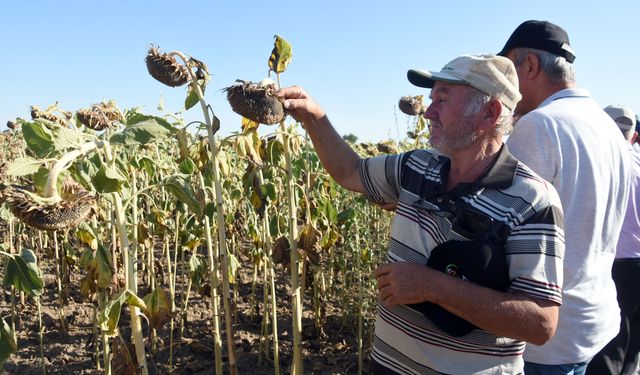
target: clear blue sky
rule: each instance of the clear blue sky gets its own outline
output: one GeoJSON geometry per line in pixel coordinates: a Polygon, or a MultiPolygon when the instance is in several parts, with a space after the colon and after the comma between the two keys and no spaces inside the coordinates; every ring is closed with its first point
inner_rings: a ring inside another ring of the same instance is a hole
{"type": "MultiPolygon", "coordinates": [[[[354,133],[364,142],[403,137],[409,120],[397,110],[398,99],[404,95],[428,94],[408,83],[405,72],[411,68],[438,69],[459,54],[498,52],[514,28],[526,19],[546,19],[563,26],[568,32],[577,57],[575,63],[578,84],[590,90],[600,105],[622,104],[640,112],[640,2],[634,0],[597,2],[544,0],[534,2],[502,1],[312,1],[308,0],[254,1],[36,1],[4,1],[0,12],[1,36],[0,71],[3,77],[0,87],[0,130],[16,117],[29,118],[29,106],[34,104],[44,108],[58,100],[63,109],[75,110],[106,99],[115,99],[121,108],[143,106],[145,112],[155,114],[161,95],[167,110],[175,112],[182,108],[186,89],[165,87],[147,74],[144,59],[150,43],[158,44],[163,51],[179,50],[206,63],[213,78],[205,96],[222,122],[220,134],[225,135],[240,128],[240,117],[232,112],[221,90],[238,79],[258,81],[267,75],[267,64],[275,33],[283,36],[293,46],[293,58],[287,71],[281,76],[283,85],[299,84],[305,87],[327,111],[339,134],[354,133]]],[[[187,121],[203,119],[197,106],[184,114],[187,121]]]]}

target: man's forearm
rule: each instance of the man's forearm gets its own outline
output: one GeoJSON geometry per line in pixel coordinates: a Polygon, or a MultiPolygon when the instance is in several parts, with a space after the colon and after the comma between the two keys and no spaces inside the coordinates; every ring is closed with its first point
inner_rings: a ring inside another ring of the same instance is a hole
{"type": "Polygon", "coordinates": [[[440,286],[435,294],[434,301],[453,313],[471,322],[482,329],[495,334],[518,339],[538,345],[541,345],[554,335],[557,323],[558,306],[554,302],[530,298],[523,294],[512,292],[500,292],[442,274],[440,276],[446,281],[442,284],[434,283],[440,286]]]}
{"type": "Polygon", "coordinates": [[[381,265],[375,272],[378,286],[380,303],[390,306],[401,304],[411,304],[426,301],[435,303],[486,331],[501,336],[509,337],[539,345],[543,344],[555,333],[558,317],[558,305],[551,301],[531,298],[523,294],[512,292],[502,292],[477,285],[432,269],[421,264],[406,262],[396,262],[381,265]]]}
{"type": "Polygon", "coordinates": [[[326,115],[319,119],[305,122],[304,125],[311,139],[315,149],[324,167],[331,176],[335,179],[337,183],[347,189],[358,192],[363,192],[363,187],[358,172],[358,166],[360,158],[346,142],[336,131],[326,115]]]}

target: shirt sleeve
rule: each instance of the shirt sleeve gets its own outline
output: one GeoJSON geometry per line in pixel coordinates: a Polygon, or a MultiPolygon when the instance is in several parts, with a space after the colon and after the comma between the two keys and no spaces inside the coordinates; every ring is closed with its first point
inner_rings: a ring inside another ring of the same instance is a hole
{"type": "Polygon", "coordinates": [[[514,127],[506,142],[509,150],[516,158],[536,172],[539,176],[548,181],[553,183],[558,174],[558,159],[555,155],[558,149],[557,141],[551,135],[545,119],[535,114],[531,114],[521,118],[514,127]]]}
{"type": "Polygon", "coordinates": [[[376,203],[397,203],[401,188],[400,179],[400,174],[401,164],[405,154],[397,155],[383,155],[361,160],[359,166],[359,172],[363,183],[365,196],[370,200],[376,203]]]}
{"type": "Polygon", "coordinates": [[[562,304],[563,261],[565,248],[562,210],[559,204],[547,206],[538,210],[521,224],[513,228],[505,244],[505,254],[509,263],[509,270],[511,282],[509,289],[520,292],[534,298],[553,301],[558,304],[562,304]]]}

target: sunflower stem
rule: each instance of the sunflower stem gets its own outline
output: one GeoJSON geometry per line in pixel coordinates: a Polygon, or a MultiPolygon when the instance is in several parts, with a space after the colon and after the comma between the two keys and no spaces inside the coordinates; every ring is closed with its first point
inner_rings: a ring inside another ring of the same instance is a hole
{"type": "MultiPolygon", "coordinates": [[[[286,128],[284,118],[280,123],[280,130],[283,136],[284,155],[287,173],[286,179],[287,187],[287,193],[289,214],[288,218],[289,230],[290,258],[292,299],[293,339],[293,360],[291,368],[291,374],[298,375],[304,374],[302,356],[302,301],[300,279],[300,261],[297,249],[297,222],[295,192],[290,146],[290,135],[286,128]]],[[[280,81],[280,73],[276,73],[277,82],[277,86],[281,88],[280,81]]]]}
{"type": "Polygon", "coordinates": [[[44,191],[44,198],[54,198],[56,202],[61,199],[58,192],[57,185],[58,176],[63,171],[70,167],[73,161],[77,158],[95,149],[104,147],[105,143],[102,141],[93,141],[91,142],[87,142],[78,149],[68,152],[59,159],[56,162],[51,169],[48,176],[44,191]]]}
{"type": "Polygon", "coordinates": [[[58,309],[59,311],[60,327],[62,332],[66,333],[67,329],[65,313],[64,307],[63,288],[62,286],[63,282],[63,276],[61,270],[61,262],[56,262],[62,258],[60,258],[58,241],[57,236],[57,231],[54,231],[53,234],[54,248],[56,264],[55,268],[56,272],[57,279],[57,283],[58,301],[59,305],[58,309]]]}
{"type": "MultiPolygon", "coordinates": [[[[111,194],[113,204],[113,208],[115,212],[115,225],[119,236],[125,273],[125,289],[130,291],[137,296],[137,283],[136,260],[132,251],[130,251],[130,243],[128,238],[125,214],[121,195],[117,191],[111,194]]],[[[135,347],[137,361],[141,375],[148,375],[148,368],[146,360],[146,355],[141,323],[140,318],[140,309],[135,306],[130,306],[131,316],[131,328],[132,340],[135,347]]],[[[101,143],[101,147],[105,148],[107,162],[113,165],[115,161],[108,143],[101,143]]]]}
{"type": "MultiPolygon", "coordinates": [[[[216,375],[222,375],[222,342],[220,333],[219,314],[219,300],[218,296],[219,272],[219,267],[217,259],[214,253],[214,247],[211,232],[210,220],[208,215],[204,215],[204,225],[209,265],[209,278],[211,293],[210,307],[211,311],[214,339],[214,345],[215,363],[216,375]]],[[[204,178],[201,172],[197,172],[200,187],[204,193],[203,202],[205,206],[208,202],[204,178]]]]}
{"type": "Polygon", "coordinates": [[[43,332],[44,328],[42,324],[42,314],[41,303],[40,298],[35,298],[37,306],[38,314],[39,337],[39,343],[40,355],[42,370],[42,374],[45,375],[46,373],[46,367],[44,358],[44,345],[43,332]]]}
{"type": "MultiPolygon", "coordinates": [[[[17,342],[16,325],[16,320],[17,316],[16,311],[16,288],[12,284],[11,289],[11,327],[12,329],[14,342],[17,342]]],[[[13,217],[8,218],[9,228],[9,254],[15,254],[14,243],[14,231],[15,231],[13,223],[13,217]]],[[[1,253],[8,254],[3,252],[1,253]]]]}
{"type": "MultiPolygon", "coordinates": [[[[190,83],[192,88],[198,96],[205,120],[210,148],[215,192],[217,220],[219,257],[221,261],[221,270],[223,293],[223,301],[225,312],[225,323],[227,338],[227,346],[229,362],[229,372],[233,375],[237,375],[237,365],[232,314],[232,302],[230,294],[229,266],[225,228],[224,209],[222,195],[222,186],[220,179],[217,156],[218,152],[218,148],[215,139],[215,132],[220,128],[219,120],[214,115],[212,120],[209,111],[209,107],[204,99],[204,95],[196,77],[191,68],[187,69],[190,76],[190,83]]],[[[188,61],[185,55],[178,51],[174,51],[167,54],[179,56],[184,62],[185,66],[189,66],[188,61]]]]}

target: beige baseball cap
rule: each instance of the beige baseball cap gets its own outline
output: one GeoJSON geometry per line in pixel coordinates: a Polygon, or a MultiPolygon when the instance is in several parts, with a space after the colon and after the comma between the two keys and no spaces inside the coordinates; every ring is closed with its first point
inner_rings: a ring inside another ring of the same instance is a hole
{"type": "Polygon", "coordinates": [[[631,129],[635,129],[636,117],[634,112],[630,109],[626,107],[619,105],[610,105],[604,108],[604,110],[616,123],[620,129],[623,133],[631,129]]]}
{"type": "Polygon", "coordinates": [[[494,55],[463,55],[449,62],[438,72],[410,69],[407,74],[408,80],[413,84],[419,87],[432,88],[435,81],[440,81],[471,86],[499,100],[512,111],[521,98],[519,91],[517,74],[513,63],[505,57],[494,55]]]}

